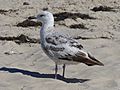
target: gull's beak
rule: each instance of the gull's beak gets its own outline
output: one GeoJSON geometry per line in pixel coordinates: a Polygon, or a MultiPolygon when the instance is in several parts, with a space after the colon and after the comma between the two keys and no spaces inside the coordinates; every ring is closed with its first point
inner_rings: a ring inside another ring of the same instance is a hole
{"type": "Polygon", "coordinates": [[[34,19],[38,19],[37,18],[36,16],[31,16],[27,18],[30,20],[34,19]]]}
{"type": "Polygon", "coordinates": [[[39,23],[36,16],[29,16],[28,19],[27,19],[30,24],[30,26],[41,26],[42,25],[40,21],[39,23]]]}
{"type": "Polygon", "coordinates": [[[30,16],[29,15],[28,20],[32,21],[37,22],[37,17],[35,16],[30,16]]]}

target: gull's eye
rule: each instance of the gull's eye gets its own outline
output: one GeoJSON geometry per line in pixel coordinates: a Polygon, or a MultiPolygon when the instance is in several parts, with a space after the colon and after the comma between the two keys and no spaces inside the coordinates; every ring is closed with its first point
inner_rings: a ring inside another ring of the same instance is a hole
{"type": "Polygon", "coordinates": [[[39,16],[41,17],[46,16],[42,14],[42,15],[39,16]]]}

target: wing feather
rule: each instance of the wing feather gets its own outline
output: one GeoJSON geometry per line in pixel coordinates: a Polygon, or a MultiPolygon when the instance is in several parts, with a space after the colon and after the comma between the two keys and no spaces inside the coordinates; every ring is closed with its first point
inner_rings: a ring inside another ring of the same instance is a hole
{"type": "Polygon", "coordinates": [[[45,39],[48,44],[53,45],[57,47],[58,45],[58,48],[61,44],[61,48],[63,44],[66,44],[72,47],[75,47],[79,49],[82,49],[83,47],[78,41],[74,39],[63,34],[63,35],[56,33],[51,34],[47,35],[45,39]]]}

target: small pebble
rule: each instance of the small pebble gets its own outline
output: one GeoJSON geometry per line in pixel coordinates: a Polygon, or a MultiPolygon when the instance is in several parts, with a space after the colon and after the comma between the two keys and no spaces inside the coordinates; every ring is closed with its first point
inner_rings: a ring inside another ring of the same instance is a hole
{"type": "Polygon", "coordinates": [[[29,3],[28,2],[24,2],[23,5],[29,5],[29,3]]]}

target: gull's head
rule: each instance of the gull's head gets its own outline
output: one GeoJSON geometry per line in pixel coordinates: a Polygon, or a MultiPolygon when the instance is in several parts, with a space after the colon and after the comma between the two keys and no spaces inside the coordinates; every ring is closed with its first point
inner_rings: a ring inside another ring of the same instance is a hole
{"type": "Polygon", "coordinates": [[[53,14],[47,11],[45,11],[41,12],[40,14],[38,14],[36,18],[38,22],[42,22],[43,26],[44,25],[54,26],[54,19],[53,14]]]}

